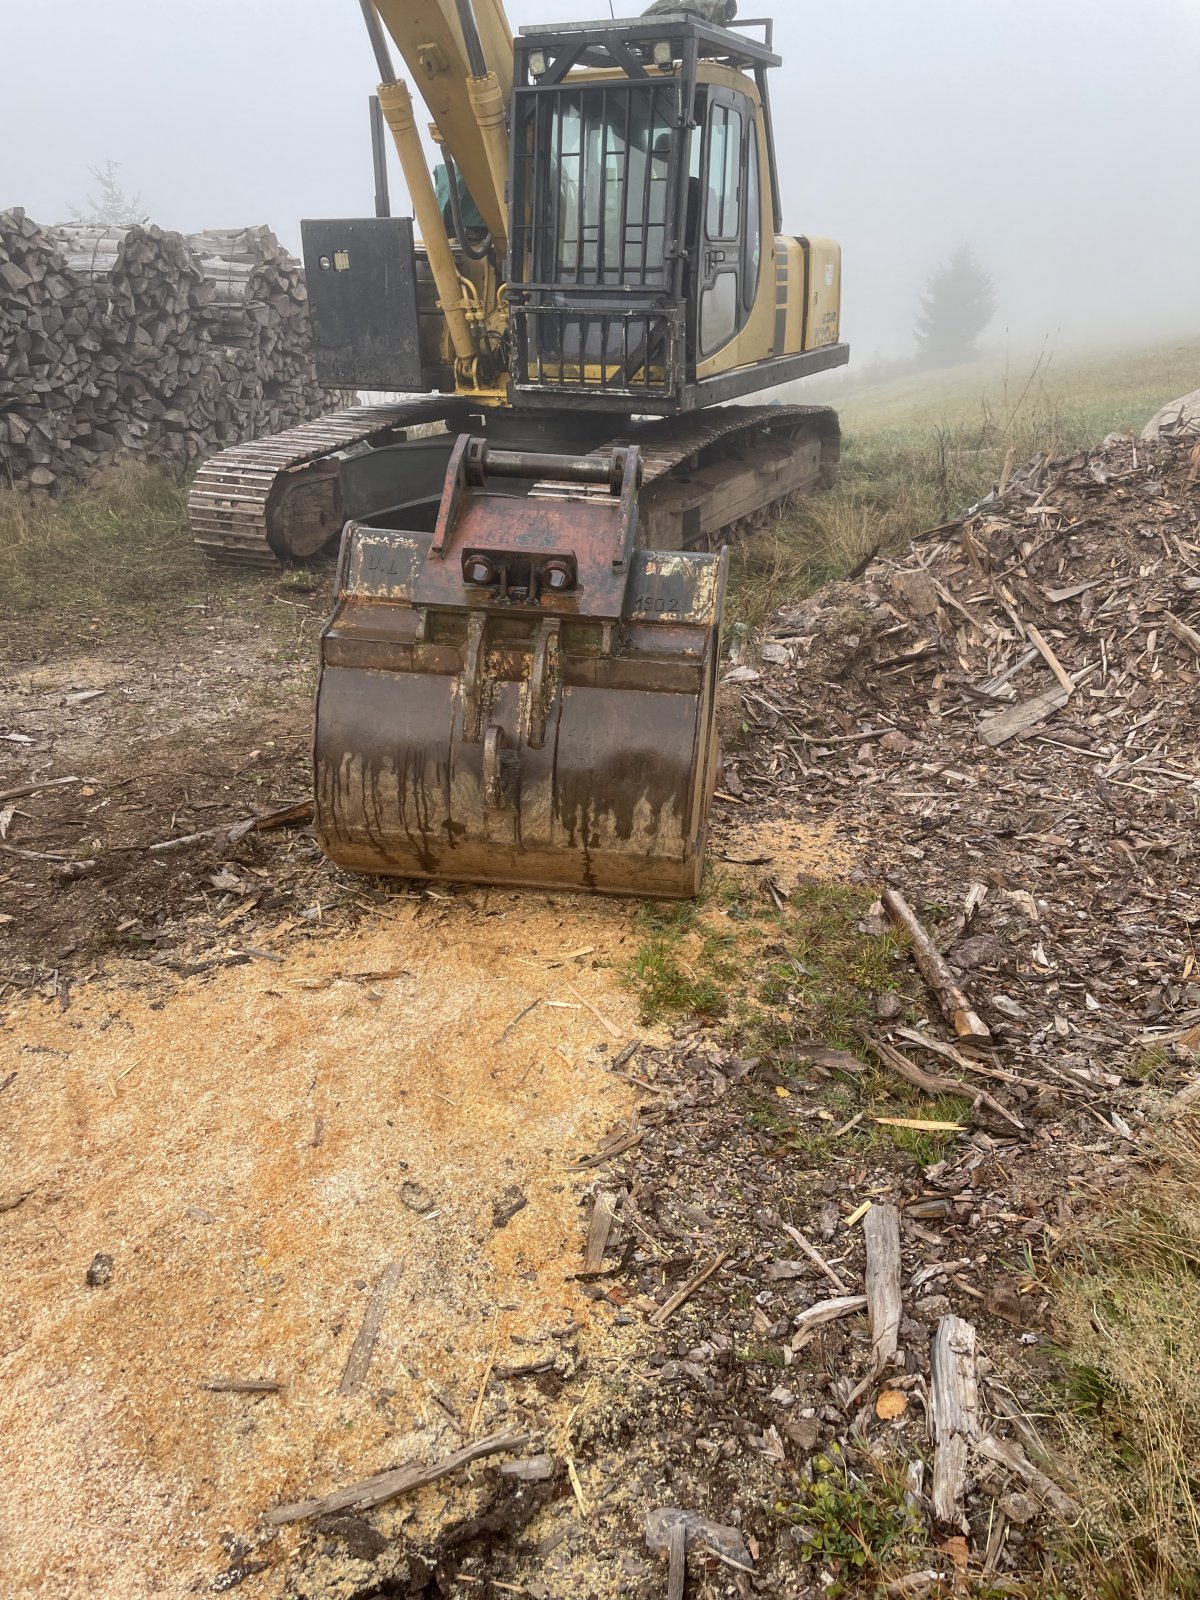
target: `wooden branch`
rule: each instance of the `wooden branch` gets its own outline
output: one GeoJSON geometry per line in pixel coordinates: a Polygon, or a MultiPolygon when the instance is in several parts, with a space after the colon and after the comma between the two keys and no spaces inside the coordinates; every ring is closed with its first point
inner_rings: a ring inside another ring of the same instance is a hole
{"type": "Polygon", "coordinates": [[[962,1504],[967,1488],[970,1449],[978,1437],[978,1392],[975,1359],[975,1330],[973,1325],[954,1315],[942,1317],[933,1343],[931,1369],[934,1435],[936,1446],[931,1497],[938,1520],[968,1530],[962,1504]]]}
{"type": "Polygon", "coordinates": [[[350,1351],[338,1391],[339,1395],[350,1396],[358,1393],[366,1377],[389,1301],[400,1279],[403,1269],[400,1261],[393,1261],[384,1270],[367,1307],[359,1333],[350,1351]]]}
{"type": "Polygon", "coordinates": [[[201,831],[156,842],[144,847],[121,847],[125,848],[144,848],[147,853],[165,853],[190,847],[193,845],[217,839],[225,839],[231,844],[236,843],[255,828],[253,820],[201,831]]]}
{"type": "Polygon", "coordinates": [[[649,1318],[650,1325],[657,1328],[663,1327],[669,1319],[720,1267],[728,1257],[729,1251],[722,1251],[698,1274],[687,1283],[649,1318]]]}
{"type": "Polygon", "coordinates": [[[1001,1439],[995,1435],[989,1435],[977,1440],[976,1448],[986,1459],[1008,1468],[1024,1481],[1031,1491],[1058,1516],[1065,1521],[1074,1521],[1079,1513],[1077,1505],[1043,1472],[1031,1463],[1016,1441],[1001,1439]]]}
{"type": "Polygon", "coordinates": [[[990,1042],[991,1032],[973,1010],[967,997],[955,981],[947,964],[901,893],[897,889],[887,888],[881,897],[883,906],[894,923],[907,931],[911,939],[914,958],[923,976],[935,994],[948,1020],[952,1022],[959,1037],[990,1042]]]}
{"type": "Polygon", "coordinates": [[[437,1481],[474,1462],[496,1454],[517,1452],[532,1441],[528,1432],[512,1430],[490,1435],[432,1463],[407,1465],[360,1481],[321,1498],[277,1507],[267,1512],[264,1519],[269,1526],[276,1526],[317,1516],[330,1514],[352,1507],[364,1509],[376,1506],[401,1494],[437,1481]]]}
{"type": "Polygon", "coordinates": [[[89,868],[97,865],[94,859],[82,859],[60,852],[45,852],[29,850],[0,841],[0,852],[22,859],[48,861],[69,864],[79,869],[89,868]]]}
{"type": "Polygon", "coordinates": [[[848,1286],[812,1245],[801,1231],[793,1226],[785,1223],[783,1229],[809,1259],[825,1276],[840,1295],[847,1295],[849,1291],[848,1286]]]}
{"type": "Polygon", "coordinates": [[[267,813],[259,814],[254,820],[255,829],[259,831],[268,831],[290,826],[303,825],[313,820],[315,812],[315,803],[310,797],[290,803],[267,813]]]}
{"type": "Polygon", "coordinates": [[[873,1204],[862,1221],[866,1250],[865,1286],[875,1369],[878,1374],[895,1359],[899,1342],[899,1327],[902,1313],[899,1214],[894,1204],[873,1204]]]}
{"type": "Polygon", "coordinates": [[[881,1064],[889,1068],[906,1081],[930,1096],[951,1095],[968,1099],[985,1105],[1019,1131],[1026,1131],[1020,1120],[987,1091],[943,1074],[927,1072],[893,1046],[882,1040],[873,1040],[872,1048],[881,1064]]]}
{"type": "Polygon", "coordinates": [[[76,784],[82,781],[78,776],[67,776],[58,778],[28,783],[0,792],[0,804],[35,794],[52,788],[76,784]]]}

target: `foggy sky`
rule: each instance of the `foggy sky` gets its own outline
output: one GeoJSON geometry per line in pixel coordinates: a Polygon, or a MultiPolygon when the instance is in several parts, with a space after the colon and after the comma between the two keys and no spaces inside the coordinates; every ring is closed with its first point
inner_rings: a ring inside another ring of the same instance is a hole
{"type": "MultiPolygon", "coordinates": [[[[773,10],[783,67],[773,75],[786,230],[834,234],[845,250],[844,330],[858,362],[908,352],[918,292],[930,270],[964,240],[995,275],[1000,305],[988,342],[1126,340],[1200,332],[1200,153],[1195,112],[1200,74],[1200,0],[825,0],[825,4],[741,0],[744,16],[773,10]]],[[[365,104],[376,74],[355,0],[0,0],[0,207],[19,203],[39,222],[63,221],[94,186],[85,169],[110,157],[152,221],[184,229],[267,222],[295,249],[301,216],[371,215],[374,201],[365,104]]],[[[603,16],[608,0],[508,0],[512,24],[603,16]]],[[[393,210],[408,210],[393,163],[393,210]]]]}

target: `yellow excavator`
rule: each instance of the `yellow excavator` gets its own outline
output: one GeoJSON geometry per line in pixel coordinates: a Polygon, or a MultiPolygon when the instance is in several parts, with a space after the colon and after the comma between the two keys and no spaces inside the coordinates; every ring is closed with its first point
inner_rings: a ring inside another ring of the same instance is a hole
{"type": "Polygon", "coordinates": [[[324,385],[410,396],[348,411],[221,453],[200,470],[191,495],[194,536],[211,558],[255,566],[307,560],[340,535],[334,611],[322,634],[315,737],[316,830],[326,852],[354,872],[667,897],[697,892],[717,763],[715,704],[728,543],[796,498],[832,484],[840,450],[836,415],[823,407],[730,404],[848,360],[840,335],[841,250],[830,239],[784,235],[767,74],[778,65],[770,20],[735,24],[736,0],[661,0],[640,18],[525,27],[514,40],[501,0],[359,0],[381,80],[375,104],[376,217],[302,224],[317,373],[324,385]],[[394,140],[416,221],[387,215],[384,125],[394,140]],[[409,87],[393,68],[393,42],[430,113],[438,160],[430,171],[409,87]]]}

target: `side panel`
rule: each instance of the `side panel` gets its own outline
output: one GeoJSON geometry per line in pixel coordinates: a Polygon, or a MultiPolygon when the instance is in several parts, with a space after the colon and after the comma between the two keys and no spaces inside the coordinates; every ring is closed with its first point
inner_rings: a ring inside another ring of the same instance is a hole
{"type": "Polygon", "coordinates": [[[416,258],[411,218],[373,218],[348,220],[304,220],[301,225],[314,354],[318,379],[323,386],[415,392],[426,390],[420,351],[416,258]]]}
{"type": "Polygon", "coordinates": [[[840,334],[841,276],[841,248],[833,239],[814,236],[799,241],[804,251],[807,264],[806,282],[807,292],[804,325],[804,350],[813,350],[836,344],[840,334]]]}

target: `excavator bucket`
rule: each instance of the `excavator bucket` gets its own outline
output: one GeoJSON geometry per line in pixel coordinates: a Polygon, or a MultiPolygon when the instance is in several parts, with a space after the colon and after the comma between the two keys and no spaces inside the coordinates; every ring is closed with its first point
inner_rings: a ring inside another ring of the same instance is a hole
{"type": "Polygon", "coordinates": [[[322,635],[315,738],[316,828],[321,845],[337,864],[354,872],[685,899],[698,891],[717,755],[714,713],[726,555],[635,550],[641,463],[636,446],[578,458],[499,451],[464,434],[455,445],[433,533],[389,528],[386,514],[343,531],[334,611],[322,635]]]}

